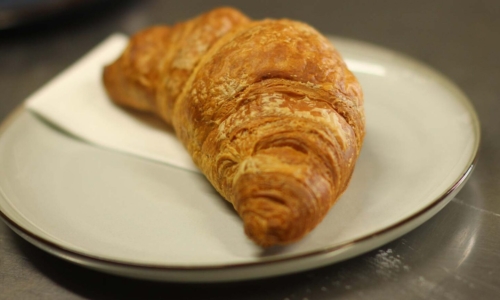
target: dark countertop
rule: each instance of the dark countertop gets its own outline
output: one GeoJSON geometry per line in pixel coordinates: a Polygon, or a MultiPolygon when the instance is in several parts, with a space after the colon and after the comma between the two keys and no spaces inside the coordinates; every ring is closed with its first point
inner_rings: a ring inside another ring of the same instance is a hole
{"type": "Polygon", "coordinates": [[[473,1],[395,1],[286,1],[157,1],[112,1],[29,26],[0,32],[0,119],[4,119],[32,93],[113,32],[132,33],[146,26],[159,23],[171,24],[224,4],[235,6],[253,18],[282,17],[301,20],[314,26],[324,33],[347,37],[373,43],[404,53],[430,65],[451,79],[468,95],[475,107],[482,125],[482,141],[477,168],[461,192],[437,215],[410,233],[376,250],[341,263],[302,273],[264,280],[218,284],[178,284],[141,281],[103,274],[77,266],[52,256],[27,243],[0,222],[0,299],[99,299],[132,298],[191,299],[242,299],[309,300],[338,298],[357,299],[498,299],[500,295],[500,139],[500,63],[500,2],[495,0],[473,1]]]}

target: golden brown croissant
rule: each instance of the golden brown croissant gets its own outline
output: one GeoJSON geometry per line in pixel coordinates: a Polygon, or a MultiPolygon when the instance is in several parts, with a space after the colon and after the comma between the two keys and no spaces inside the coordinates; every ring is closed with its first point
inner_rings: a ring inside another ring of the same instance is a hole
{"type": "Polygon", "coordinates": [[[246,234],[259,245],[266,246],[286,244],[299,240],[316,226],[347,187],[361,148],[365,127],[362,89],[330,42],[307,24],[289,20],[274,20],[252,21],[232,8],[220,8],[173,27],[162,26],[149,28],[134,35],[127,48],[118,60],[104,69],[104,82],[109,96],[118,104],[154,113],[173,126],[177,134],[197,165],[220,194],[232,204],[243,220],[246,234]]]}

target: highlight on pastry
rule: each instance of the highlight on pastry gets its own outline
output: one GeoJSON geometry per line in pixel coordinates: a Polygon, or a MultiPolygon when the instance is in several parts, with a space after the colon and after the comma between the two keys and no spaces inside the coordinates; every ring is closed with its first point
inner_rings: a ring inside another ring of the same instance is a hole
{"type": "Polygon", "coordinates": [[[218,192],[231,203],[242,219],[246,235],[261,246],[283,245],[298,241],[319,224],[347,187],[362,145],[365,129],[362,88],[332,44],[312,27],[304,23],[285,19],[253,21],[233,8],[217,8],[188,21],[171,26],[155,26],[136,33],[120,57],[104,69],[103,81],[109,97],[118,105],[155,114],[172,126],[196,164],[218,192]]]}

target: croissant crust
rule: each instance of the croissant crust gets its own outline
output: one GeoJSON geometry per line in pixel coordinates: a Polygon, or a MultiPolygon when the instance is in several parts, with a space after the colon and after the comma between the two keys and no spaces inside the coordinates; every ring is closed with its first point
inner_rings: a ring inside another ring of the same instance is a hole
{"type": "Polygon", "coordinates": [[[362,91],[360,85],[330,42],[309,25],[287,19],[252,21],[232,8],[220,8],[173,27],[161,26],[149,28],[134,35],[121,57],[104,70],[103,80],[110,98],[118,104],[156,114],[175,128],[176,133],[200,169],[221,195],[232,204],[243,220],[246,234],[257,244],[264,246],[289,244],[300,239],[318,224],[347,187],[362,145],[365,129],[362,91]]]}

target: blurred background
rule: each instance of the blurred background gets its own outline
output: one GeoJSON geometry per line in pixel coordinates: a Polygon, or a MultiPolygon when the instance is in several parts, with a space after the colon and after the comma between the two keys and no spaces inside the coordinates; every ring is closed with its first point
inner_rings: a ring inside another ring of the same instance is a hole
{"type": "Polygon", "coordinates": [[[149,0],[142,1],[14,0],[0,0],[0,120],[4,119],[32,93],[114,32],[132,33],[147,26],[158,24],[174,24],[221,5],[234,6],[253,18],[287,18],[300,20],[310,24],[325,34],[340,36],[376,44],[408,55],[433,67],[456,83],[470,98],[478,113],[482,126],[482,144],[479,155],[480,161],[472,177],[456,198],[431,220],[398,240],[357,258],[313,271],[271,279],[237,283],[206,285],[191,285],[145,282],[98,273],[71,264],[46,254],[19,238],[0,222],[0,299],[88,299],[141,298],[184,299],[250,299],[303,300],[343,298],[348,299],[471,299],[500,299],[500,184],[500,118],[496,115],[500,110],[500,0],[347,1],[267,1],[260,0],[244,1],[191,0],[187,1],[149,0]]]}

